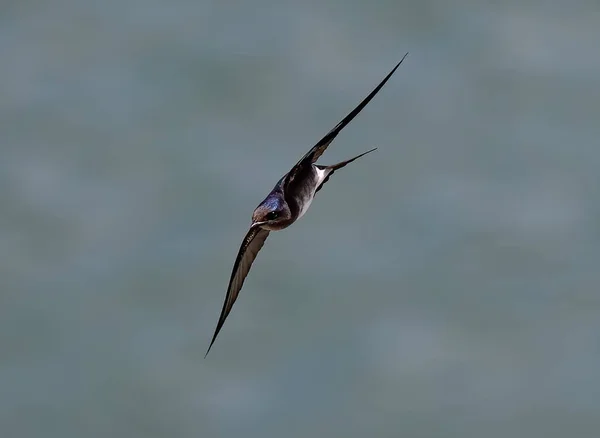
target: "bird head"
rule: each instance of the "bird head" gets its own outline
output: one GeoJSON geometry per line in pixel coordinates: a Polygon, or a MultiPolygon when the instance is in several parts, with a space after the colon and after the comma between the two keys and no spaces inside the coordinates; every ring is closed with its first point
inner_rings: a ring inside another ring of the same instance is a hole
{"type": "Polygon", "coordinates": [[[291,213],[288,205],[279,195],[270,195],[253,211],[252,220],[253,225],[257,225],[264,229],[271,230],[280,230],[287,227],[291,224],[291,213]]]}

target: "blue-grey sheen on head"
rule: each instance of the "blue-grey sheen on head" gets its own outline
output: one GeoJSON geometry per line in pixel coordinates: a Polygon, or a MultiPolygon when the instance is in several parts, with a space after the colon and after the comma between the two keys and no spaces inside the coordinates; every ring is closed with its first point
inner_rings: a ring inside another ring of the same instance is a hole
{"type": "Polygon", "coordinates": [[[264,244],[270,232],[286,228],[306,213],[316,194],[329,179],[334,172],[375,149],[370,150],[352,158],[333,165],[326,166],[315,164],[317,160],[324,152],[341,130],[363,109],[385,84],[407,56],[408,52],[391,71],[363,101],[330,131],[296,163],[288,173],[282,177],[269,194],[257,207],[252,216],[252,223],[249,230],[243,240],[237,255],[231,275],[224,304],[213,337],[206,353],[207,355],[215,341],[240,292],[244,281],[258,253],[264,244]]]}
{"type": "Polygon", "coordinates": [[[292,213],[286,202],[282,192],[275,190],[273,190],[259,205],[255,210],[252,217],[252,224],[258,224],[264,229],[271,230],[271,231],[284,229],[292,223],[292,213]]]}

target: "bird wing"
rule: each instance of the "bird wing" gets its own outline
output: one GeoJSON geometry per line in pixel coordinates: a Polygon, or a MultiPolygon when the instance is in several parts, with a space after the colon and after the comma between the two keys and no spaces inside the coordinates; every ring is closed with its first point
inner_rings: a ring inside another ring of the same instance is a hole
{"type": "Polygon", "coordinates": [[[286,186],[293,182],[296,176],[301,174],[306,165],[314,163],[324,153],[327,148],[343,128],[353,120],[381,89],[400,65],[408,54],[407,52],[397,65],[391,71],[363,101],[332,129],[314,146],[308,151],[290,171],[287,175],[286,186]]]}
{"type": "Polygon", "coordinates": [[[235,302],[243,285],[245,279],[258,253],[263,246],[270,232],[259,227],[260,226],[253,225],[244,238],[234,264],[224,304],[211,342],[205,356],[207,355],[223,325],[235,302]]]}

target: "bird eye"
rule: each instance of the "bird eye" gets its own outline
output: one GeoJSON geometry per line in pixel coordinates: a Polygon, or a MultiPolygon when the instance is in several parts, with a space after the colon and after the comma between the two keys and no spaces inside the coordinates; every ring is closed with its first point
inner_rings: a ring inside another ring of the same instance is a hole
{"type": "Polygon", "coordinates": [[[274,211],[270,211],[266,216],[266,219],[269,220],[273,220],[277,218],[278,216],[278,212],[274,211]]]}

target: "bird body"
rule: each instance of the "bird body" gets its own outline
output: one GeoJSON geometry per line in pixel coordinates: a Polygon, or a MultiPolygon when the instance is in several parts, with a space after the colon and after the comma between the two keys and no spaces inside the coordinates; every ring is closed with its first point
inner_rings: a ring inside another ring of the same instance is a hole
{"type": "Polygon", "coordinates": [[[298,203],[299,212],[297,220],[300,218],[306,213],[314,198],[317,189],[327,177],[330,172],[327,168],[322,168],[312,164],[309,174],[306,178],[305,183],[299,189],[293,197],[298,203]]]}
{"type": "Polygon", "coordinates": [[[272,190],[253,212],[251,226],[243,240],[234,264],[224,304],[211,342],[205,355],[207,355],[215,341],[233,305],[237,298],[252,264],[271,231],[277,231],[287,228],[306,213],[316,194],[329,179],[334,172],[361,157],[375,150],[370,150],[352,158],[333,165],[326,166],[314,164],[337,135],[369,102],[385,84],[400,65],[407,55],[406,53],[403,58],[367,97],[299,160],[294,167],[280,179],[272,190]]]}

